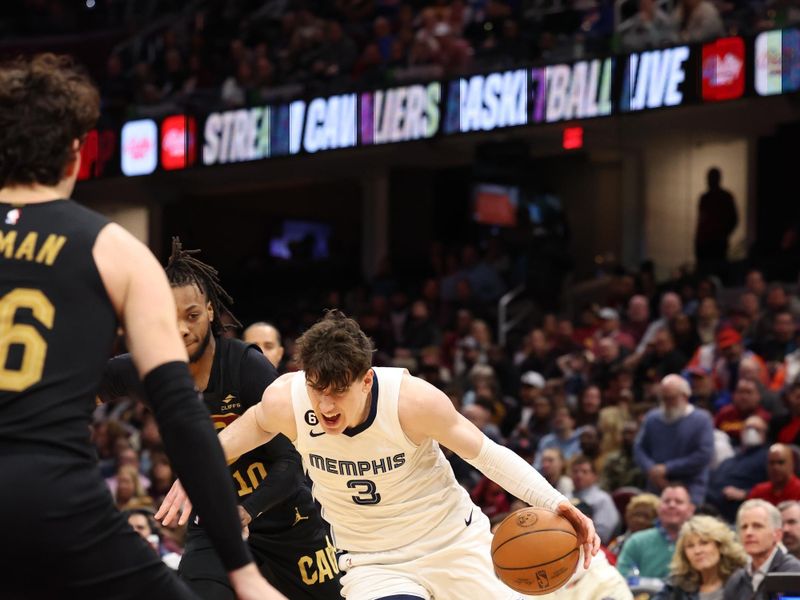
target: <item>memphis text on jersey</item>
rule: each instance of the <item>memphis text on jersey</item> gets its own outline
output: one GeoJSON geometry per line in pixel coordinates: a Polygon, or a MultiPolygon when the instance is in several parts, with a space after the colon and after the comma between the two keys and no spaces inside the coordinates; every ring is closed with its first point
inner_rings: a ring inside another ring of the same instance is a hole
{"type": "Polygon", "coordinates": [[[406,461],[405,453],[400,453],[393,456],[384,457],[379,460],[363,461],[355,461],[341,460],[323,457],[315,454],[309,454],[309,462],[312,467],[336,475],[354,476],[377,475],[389,472],[404,465],[406,461]]]}
{"type": "Polygon", "coordinates": [[[52,266],[67,241],[67,237],[62,235],[50,234],[40,243],[38,233],[32,231],[27,233],[24,237],[20,237],[15,229],[6,232],[0,231],[0,256],[7,259],[24,260],[48,266],[52,266]]]}

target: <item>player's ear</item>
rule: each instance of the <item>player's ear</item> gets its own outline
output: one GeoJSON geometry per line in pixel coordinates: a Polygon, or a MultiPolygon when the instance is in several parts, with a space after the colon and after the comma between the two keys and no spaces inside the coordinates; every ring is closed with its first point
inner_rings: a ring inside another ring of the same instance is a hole
{"type": "Polygon", "coordinates": [[[365,393],[371,389],[373,381],[374,374],[371,368],[367,370],[367,371],[362,381],[362,391],[365,393]]]}
{"type": "Polygon", "coordinates": [[[209,320],[209,321],[213,322],[214,320],[214,310],[211,302],[209,301],[208,300],[206,307],[207,312],[209,320]]]}

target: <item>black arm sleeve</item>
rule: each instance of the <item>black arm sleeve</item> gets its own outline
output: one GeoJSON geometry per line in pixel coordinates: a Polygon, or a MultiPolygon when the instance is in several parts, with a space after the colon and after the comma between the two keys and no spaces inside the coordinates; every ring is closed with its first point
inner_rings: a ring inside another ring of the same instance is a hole
{"type": "Polygon", "coordinates": [[[144,385],[158,423],[165,447],[173,465],[225,567],[229,571],[242,567],[251,561],[250,554],[242,538],[235,493],[225,459],[210,418],[196,390],[186,363],[175,361],[156,367],[145,376],[144,385]]]}
{"type": "MultiPolygon", "coordinates": [[[[260,449],[270,463],[268,476],[258,486],[255,491],[244,499],[241,504],[253,518],[275,506],[294,495],[303,479],[302,463],[298,454],[288,439],[282,435],[278,435],[260,449]]],[[[256,348],[250,348],[242,359],[240,380],[241,384],[241,397],[243,408],[249,408],[260,401],[264,391],[277,377],[277,370],[256,348]]]]}

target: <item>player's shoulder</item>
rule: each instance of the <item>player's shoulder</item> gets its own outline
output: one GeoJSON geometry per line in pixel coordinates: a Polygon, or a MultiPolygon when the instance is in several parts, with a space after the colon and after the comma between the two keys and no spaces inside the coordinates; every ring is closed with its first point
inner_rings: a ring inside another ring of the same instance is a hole
{"type": "Polygon", "coordinates": [[[400,385],[398,402],[401,415],[414,418],[436,415],[444,409],[452,408],[452,404],[449,398],[440,390],[425,380],[412,375],[406,371],[402,376],[400,385]]]}
{"type": "Polygon", "coordinates": [[[296,376],[302,376],[297,372],[292,372],[281,375],[273,381],[265,391],[264,398],[267,399],[277,400],[283,398],[290,398],[291,391],[291,387],[296,376]]]}

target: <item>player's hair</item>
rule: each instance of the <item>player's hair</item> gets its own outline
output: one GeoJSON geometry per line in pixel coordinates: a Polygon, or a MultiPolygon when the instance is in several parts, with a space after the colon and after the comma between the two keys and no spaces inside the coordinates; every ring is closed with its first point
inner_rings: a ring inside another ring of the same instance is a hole
{"type": "Polygon", "coordinates": [[[196,285],[211,304],[214,312],[214,319],[211,324],[214,335],[220,335],[229,327],[241,328],[241,324],[235,317],[229,307],[233,303],[233,299],[220,284],[217,270],[194,257],[201,249],[185,250],[178,236],[172,238],[172,250],[165,271],[171,287],[180,287],[190,285],[196,285]],[[224,324],[221,318],[225,312],[232,320],[232,324],[224,324]]]}
{"type": "Polygon", "coordinates": [[[82,144],[88,131],[93,127],[99,116],[99,94],[87,75],[75,65],[70,57],[46,53],[28,57],[20,57],[0,64],[0,186],[27,184],[56,185],[64,177],[66,167],[76,159],[72,144],[77,139],[82,144]]]}
{"type": "Polygon", "coordinates": [[[358,378],[364,375],[372,364],[373,343],[356,322],[337,309],[332,309],[327,311],[324,317],[305,332],[296,342],[296,358],[300,366],[305,372],[306,381],[315,389],[321,391],[330,389],[333,393],[342,393],[358,378]]]}

